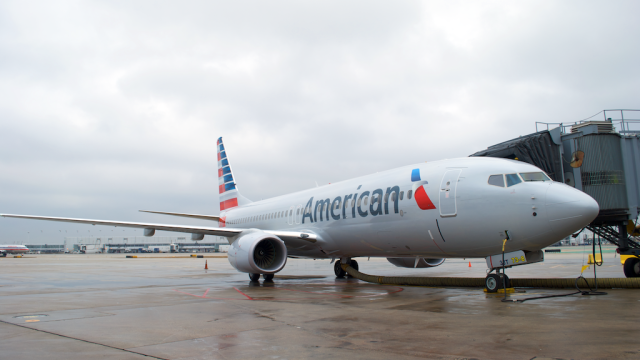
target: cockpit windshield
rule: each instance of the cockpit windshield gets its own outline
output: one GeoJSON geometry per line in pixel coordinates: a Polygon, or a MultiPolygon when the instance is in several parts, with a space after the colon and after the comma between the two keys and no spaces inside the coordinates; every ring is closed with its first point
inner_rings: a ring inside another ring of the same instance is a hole
{"type": "Polygon", "coordinates": [[[547,175],[542,172],[531,172],[527,173],[520,173],[520,175],[525,182],[538,181],[552,181],[547,175]]]}

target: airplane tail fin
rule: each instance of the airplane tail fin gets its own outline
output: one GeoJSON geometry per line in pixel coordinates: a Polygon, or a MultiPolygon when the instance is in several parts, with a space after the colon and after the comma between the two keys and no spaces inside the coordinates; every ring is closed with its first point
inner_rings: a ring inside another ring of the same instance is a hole
{"type": "Polygon", "coordinates": [[[241,195],[238,190],[232,170],[223,143],[222,136],[217,141],[218,174],[219,182],[220,211],[222,211],[250,203],[252,202],[241,195]]]}

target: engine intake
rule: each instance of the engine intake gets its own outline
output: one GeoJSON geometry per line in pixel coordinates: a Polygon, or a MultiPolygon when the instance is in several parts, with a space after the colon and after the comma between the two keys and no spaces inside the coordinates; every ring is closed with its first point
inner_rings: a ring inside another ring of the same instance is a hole
{"type": "Polygon", "coordinates": [[[438,266],[442,264],[445,260],[444,258],[438,258],[434,259],[426,258],[421,258],[418,260],[417,267],[416,264],[415,258],[409,258],[403,257],[405,258],[386,258],[389,262],[398,267],[409,268],[425,268],[438,266]]]}
{"type": "Polygon", "coordinates": [[[269,274],[276,273],[284,268],[288,255],[286,247],[283,241],[276,236],[260,231],[253,231],[242,235],[231,244],[228,253],[228,258],[231,265],[239,271],[248,273],[269,274]]]}

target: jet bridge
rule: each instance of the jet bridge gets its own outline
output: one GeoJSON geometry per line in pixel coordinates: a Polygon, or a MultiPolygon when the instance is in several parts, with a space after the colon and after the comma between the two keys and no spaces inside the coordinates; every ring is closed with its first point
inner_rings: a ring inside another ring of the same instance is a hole
{"type": "MultiPolygon", "coordinates": [[[[536,122],[536,132],[492,146],[469,156],[486,156],[513,159],[530,163],[542,169],[554,180],[574,187],[590,195],[598,202],[600,209],[599,215],[587,228],[600,236],[617,245],[619,254],[640,256],[640,231],[637,226],[640,207],[640,110],[616,109],[604,110],[585,120],[567,123],[556,123],[536,122]]],[[[625,275],[630,275],[625,264],[625,275]]]]}

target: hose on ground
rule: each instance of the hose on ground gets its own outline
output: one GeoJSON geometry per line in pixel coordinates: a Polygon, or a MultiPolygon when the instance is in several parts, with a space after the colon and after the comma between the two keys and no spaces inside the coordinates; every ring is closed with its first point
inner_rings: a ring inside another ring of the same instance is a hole
{"type": "MultiPolygon", "coordinates": [[[[391,285],[406,285],[440,287],[485,287],[485,278],[432,277],[392,277],[368,275],[360,272],[346,264],[342,264],[342,268],[352,277],[366,282],[391,285]]],[[[576,279],[572,278],[546,279],[540,278],[516,278],[518,279],[510,278],[511,286],[522,288],[576,288],[576,279]]],[[[605,288],[640,289],[640,278],[599,278],[597,281],[598,288],[605,288]]],[[[595,279],[590,278],[588,279],[582,278],[589,288],[595,288],[595,279]]]]}

